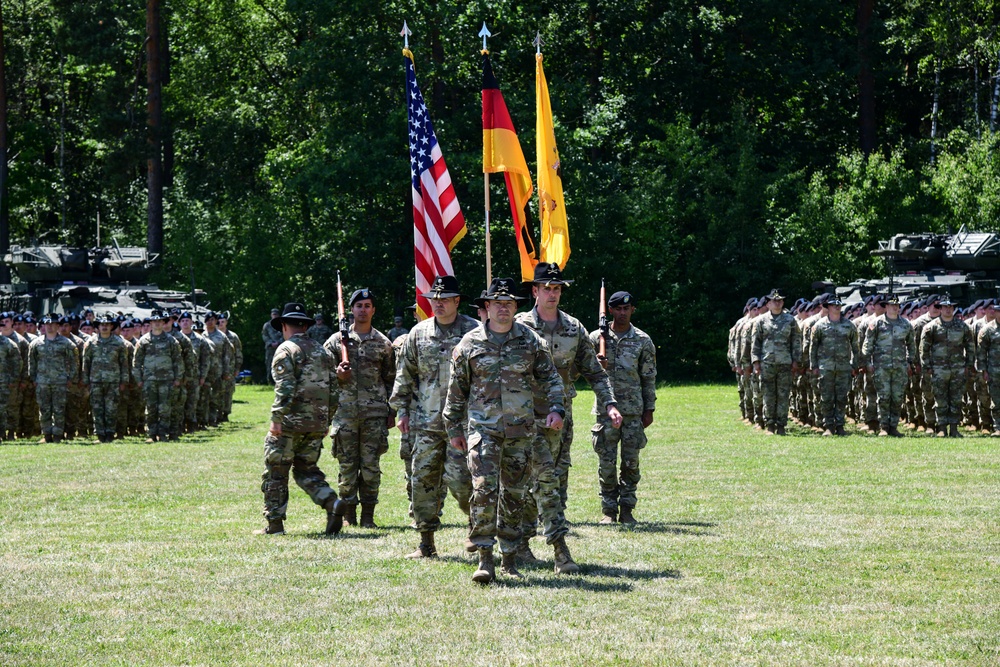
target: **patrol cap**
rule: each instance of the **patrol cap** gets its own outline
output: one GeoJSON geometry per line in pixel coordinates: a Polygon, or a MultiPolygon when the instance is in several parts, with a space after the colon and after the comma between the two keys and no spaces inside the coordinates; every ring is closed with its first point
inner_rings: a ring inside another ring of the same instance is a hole
{"type": "Polygon", "coordinates": [[[608,300],[608,305],[611,307],[616,307],[622,305],[634,305],[635,301],[633,296],[628,291],[618,291],[611,295],[611,296],[608,300]]]}
{"type": "Polygon", "coordinates": [[[325,318],[323,314],[318,312],[313,315],[314,319],[318,321],[320,320],[324,320],[325,318]]]}
{"type": "Polygon", "coordinates": [[[281,309],[279,308],[273,308],[271,309],[272,319],[275,315],[276,316],[281,314],[281,309]]]}
{"type": "MultiPolygon", "coordinates": [[[[198,332],[202,332],[205,328],[204,323],[200,320],[195,320],[193,325],[193,329],[198,332]]],[[[277,312],[280,314],[280,311],[277,312]]]]}
{"type": "Polygon", "coordinates": [[[760,297],[757,301],[756,306],[755,306],[757,310],[764,308],[766,305],[767,301],[766,297],[760,297]]]}
{"type": "MultiPolygon", "coordinates": [[[[404,310],[416,312],[418,305],[415,303],[408,306],[404,307],[404,310]]],[[[483,293],[485,294],[485,289],[483,293]]]]}
{"type": "Polygon", "coordinates": [[[349,307],[352,307],[358,300],[371,300],[374,304],[374,296],[372,291],[368,288],[361,288],[352,293],[349,302],[349,307]]]}
{"type": "Polygon", "coordinates": [[[747,300],[745,307],[746,308],[756,307],[756,302],[757,304],[758,298],[756,297],[752,297],[747,300]]]}

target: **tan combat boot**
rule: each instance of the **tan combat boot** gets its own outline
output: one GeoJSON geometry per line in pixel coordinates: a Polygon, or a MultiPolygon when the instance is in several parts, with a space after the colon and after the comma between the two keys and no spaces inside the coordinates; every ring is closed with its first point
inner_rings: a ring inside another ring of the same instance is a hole
{"type": "Polygon", "coordinates": [[[477,569],[472,576],[474,582],[482,584],[488,584],[495,579],[495,566],[493,554],[493,549],[491,548],[481,548],[478,550],[479,554],[479,564],[477,569]]]}
{"type": "Polygon", "coordinates": [[[518,546],[517,556],[523,565],[533,565],[543,562],[536,557],[531,550],[530,545],[530,538],[527,536],[523,536],[518,546]]]}
{"type": "Polygon", "coordinates": [[[438,556],[436,549],[434,531],[423,531],[421,534],[421,540],[416,551],[406,555],[407,559],[434,558],[438,556]]]}
{"type": "Polygon", "coordinates": [[[560,537],[553,543],[554,551],[554,561],[555,559],[554,572],[557,574],[574,574],[579,572],[579,567],[573,560],[564,537],[560,537]]]}
{"type": "Polygon", "coordinates": [[[603,525],[608,525],[613,524],[617,522],[617,509],[608,509],[603,511],[604,516],[602,518],[599,523],[603,525]]]}
{"type": "Polygon", "coordinates": [[[623,524],[636,524],[637,520],[632,516],[632,507],[620,506],[619,522],[623,524]]]}
{"type": "Polygon", "coordinates": [[[523,575],[517,570],[516,566],[517,552],[512,553],[503,553],[501,556],[501,574],[515,578],[522,579],[523,575]]]}

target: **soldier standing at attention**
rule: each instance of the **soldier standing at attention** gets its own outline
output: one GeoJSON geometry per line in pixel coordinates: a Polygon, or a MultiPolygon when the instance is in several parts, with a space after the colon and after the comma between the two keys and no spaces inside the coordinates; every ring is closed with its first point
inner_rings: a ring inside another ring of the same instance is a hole
{"type": "Polygon", "coordinates": [[[332,329],[325,324],[325,319],[323,313],[316,313],[314,316],[316,323],[308,329],[307,336],[321,345],[334,333],[332,329]]]}
{"type": "Polygon", "coordinates": [[[307,315],[304,306],[298,303],[287,303],[281,315],[271,322],[275,330],[281,330],[284,341],[275,351],[271,370],[275,383],[275,397],[271,412],[271,422],[264,446],[265,471],[262,476],[262,491],[264,495],[264,516],[269,524],[257,534],[283,535],[288,501],[288,472],[315,503],[327,511],[326,535],[335,535],[340,531],[346,506],[326,481],[325,475],[317,464],[322,452],[322,441],[329,427],[331,410],[335,407],[337,398],[335,362],[326,349],[306,335],[307,330],[315,321],[307,315]]]}
{"type": "MultiPolygon", "coordinates": [[[[629,292],[620,291],[613,294],[607,301],[613,319],[606,340],[606,355],[596,357],[608,373],[621,418],[620,426],[616,426],[612,418],[598,402],[596,394],[592,412],[596,417],[596,423],[591,430],[593,447],[599,458],[598,474],[603,517],[600,523],[606,525],[618,522],[629,524],[636,523],[633,512],[637,503],[637,486],[641,478],[639,452],[648,444],[644,430],[653,423],[656,398],[656,355],[654,343],[647,334],[630,323],[635,310],[635,299],[629,292]]],[[[599,348],[600,330],[589,334],[595,349],[599,348]]]]}
{"type": "Polygon", "coordinates": [[[36,396],[39,409],[43,442],[59,442],[63,438],[65,423],[67,394],[69,385],[77,380],[78,368],[75,345],[57,332],[60,325],[48,316],[42,319],[44,335],[36,337],[29,347],[29,376],[36,389],[36,396]]]}
{"type": "Polygon", "coordinates": [[[868,374],[872,379],[877,394],[879,430],[879,436],[903,437],[898,428],[906,384],[916,364],[916,350],[913,329],[908,321],[900,317],[900,304],[897,296],[891,294],[885,301],[886,313],[870,322],[861,355],[867,360],[868,374]]]}
{"type": "Polygon", "coordinates": [[[984,429],[988,427],[993,437],[1000,437],[1000,327],[997,320],[997,300],[988,298],[986,306],[987,323],[981,327],[977,341],[977,369],[982,375],[983,383],[988,394],[988,398],[992,398],[992,408],[990,412],[981,414],[981,419],[984,429]]]}
{"type": "Polygon", "coordinates": [[[173,309],[165,323],[163,331],[176,340],[180,346],[182,359],[180,384],[171,393],[170,426],[169,439],[173,441],[179,440],[180,435],[184,432],[184,413],[188,394],[194,381],[197,371],[194,350],[189,338],[182,333],[178,322],[182,315],[190,315],[186,312],[182,313],[179,309],[173,309]]]}
{"type": "Polygon", "coordinates": [[[394,317],[394,326],[389,330],[388,335],[389,340],[392,341],[402,335],[405,335],[409,333],[409,329],[403,326],[403,317],[398,315],[394,317]]]}
{"type": "MultiPolygon", "coordinates": [[[[388,450],[388,429],[395,424],[388,403],[395,377],[395,362],[391,342],[371,325],[375,310],[373,293],[366,288],[355,291],[350,298],[349,306],[354,319],[347,342],[348,362],[338,364],[339,403],[333,419],[333,451],[339,463],[339,494],[347,505],[345,520],[348,525],[356,525],[357,503],[362,505],[361,527],[375,528],[374,511],[378,498],[381,479],[380,458],[388,450]]],[[[323,345],[335,360],[341,360],[341,332],[337,331],[323,345]]]]}
{"type": "Polygon", "coordinates": [[[923,330],[929,323],[938,319],[941,313],[940,306],[941,297],[936,295],[928,298],[926,311],[911,322],[914,330],[916,344],[918,352],[918,356],[921,360],[921,368],[918,374],[920,378],[919,395],[917,399],[921,402],[924,427],[925,432],[929,434],[937,433],[938,428],[936,420],[935,399],[932,378],[922,366],[922,356],[921,352],[923,337],[923,330]]]}
{"type": "MultiPolygon", "coordinates": [[[[529,462],[536,433],[535,391],[544,394],[549,407],[545,427],[556,430],[562,427],[565,403],[562,381],[541,338],[530,329],[513,321],[517,302],[524,299],[515,294],[513,279],[497,278],[492,281],[482,303],[488,312],[488,321],[467,333],[453,351],[448,394],[443,414],[451,445],[468,454],[468,463],[473,481],[469,541],[478,548],[479,564],[472,578],[475,582],[485,584],[495,579],[493,548],[499,536],[502,557],[501,570],[510,576],[521,577],[516,568],[516,557],[521,538],[522,507],[529,480],[529,462]]],[[[562,538],[555,546],[557,550],[566,546],[562,538]]]]}
{"type": "Polygon", "coordinates": [[[948,295],[939,302],[940,317],[926,325],[922,333],[920,349],[920,361],[925,373],[930,377],[936,406],[937,437],[962,437],[958,430],[958,425],[961,419],[963,396],[967,374],[972,371],[975,363],[974,345],[971,331],[965,323],[955,317],[955,306],[948,295]]]}
{"type": "Polygon", "coordinates": [[[565,397],[565,416],[560,430],[546,429],[544,424],[548,408],[543,396],[536,395],[536,418],[539,423],[532,458],[532,479],[523,519],[520,555],[526,563],[536,561],[529,547],[529,538],[536,534],[537,517],[542,517],[546,542],[551,544],[568,533],[565,515],[573,433],[572,402],[577,393],[574,382],[582,375],[594,390],[597,408],[601,415],[606,415],[616,429],[622,422],[607,373],[600,363],[586,329],[580,321],[559,309],[561,294],[573,281],[564,280],[558,264],[541,262],[535,266],[534,281],[529,284],[536,304],[531,311],[517,314],[515,321],[530,328],[545,341],[551,357],[562,380],[565,397]]]}
{"type": "Polygon", "coordinates": [[[210,376],[208,424],[214,427],[218,425],[222,416],[225,400],[229,385],[234,373],[235,350],[228,337],[217,327],[222,313],[210,312],[205,316],[205,336],[214,344],[220,367],[219,376],[210,376]]]}
{"type": "Polygon", "coordinates": [[[133,360],[133,370],[137,384],[143,396],[146,407],[147,443],[167,440],[170,432],[171,402],[171,394],[180,384],[183,374],[183,362],[180,344],[164,331],[166,316],[155,310],[150,317],[151,331],[140,338],[135,350],[133,360]]]}
{"type": "Polygon", "coordinates": [[[185,431],[190,433],[199,430],[199,421],[198,408],[201,392],[206,382],[210,368],[212,355],[211,343],[193,329],[194,322],[190,313],[184,311],[181,315],[179,322],[182,334],[191,342],[194,363],[193,376],[189,385],[184,408],[185,431]]]}
{"type": "Polygon", "coordinates": [[[264,344],[265,358],[265,366],[266,380],[269,384],[273,384],[273,379],[271,375],[271,369],[273,356],[276,349],[282,341],[281,332],[275,330],[271,325],[272,319],[281,315],[281,310],[277,308],[271,308],[271,319],[264,323],[262,330],[262,339],[264,344]]]}
{"type": "Polygon", "coordinates": [[[775,289],[765,297],[767,310],[753,323],[751,355],[754,371],[760,378],[763,397],[764,421],[769,434],[785,435],[787,420],[792,373],[798,370],[801,353],[801,333],[795,318],[783,310],[784,297],[775,289]]]}
{"type": "Polygon", "coordinates": [[[99,333],[85,343],[82,367],[83,381],[89,390],[95,433],[100,443],[107,443],[113,440],[117,428],[119,405],[129,379],[128,354],[125,341],[112,333],[114,324],[108,317],[104,316],[97,320],[99,333]]]}
{"type": "Polygon", "coordinates": [[[22,410],[25,390],[27,385],[29,340],[17,333],[13,325],[15,317],[21,317],[13,312],[0,313],[0,334],[8,338],[17,345],[21,358],[21,372],[11,389],[7,404],[7,425],[6,430],[2,436],[3,440],[12,440],[21,432],[22,410]]]}
{"type": "Polygon", "coordinates": [[[233,356],[230,377],[224,389],[224,398],[219,420],[221,422],[228,422],[232,407],[232,403],[236,385],[237,376],[242,368],[244,358],[240,339],[236,333],[228,330],[229,312],[221,312],[218,321],[218,328],[229,340],[232,346],[233,356]]]}
{"type": "MultiPolygon", "coordinates": [[[[18,343],[6,335],[0,335],[0,439],[12,439],[10,409],[11,397],[16,391],[21,381],[23,361],[18,343]]],[[[9,313],[3,313],[3,319],[8,323],[11,319],[9,313]]]]}
{"type": "Polygon", "coordinates": [[[421,537],[418,548],[407,558],[423,558],[437,556],[434,534],[440,527],[440,514],[446,489],[450,489],[461,510],[468,516],[472,491],[472,480],[463,453],[449,445],[449,440],[442,414],[447,393],[452,351],[467,333],[479,325],[474,319],[458,313],[461,300],[466,297],[460,293],[458,280],[452,276],[440,276],[435,279],[430,292],[420,295],[430,300],[434,316],[415,325],[405,337],[399,356],[390,406],[396,411],[400,433],[412,436],[412,470],[411,495],[414,520],[421,537]]]}
{"type": "Polygon", "coordinates": [[[861,364],[858,330],[852,322],[841,317],[842,302],[834,295],[826,303],[828,317],[817,322],[811,329],[809,353],[811,373],[819,378],[819,393],[820,413],[825,428],[823,436],[847,435],[844,428],[847,399],[851,386],[852,378],[856,376],[861,364]]]}

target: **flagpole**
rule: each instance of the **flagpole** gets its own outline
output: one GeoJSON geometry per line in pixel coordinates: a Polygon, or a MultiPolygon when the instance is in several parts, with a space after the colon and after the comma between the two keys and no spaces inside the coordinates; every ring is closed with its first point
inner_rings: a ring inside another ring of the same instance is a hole
{"type": "MultiPolygon", "coordinates": [[[[486,266],[486,283],[488,287],[492,280],[491,251],[490,216],[489,172],[484,170],[484,203],[486,266]]],[[[481,30],[477,35],[482,37],[482,55],[488,55],[487,40],[491,35],[484,20],[481,30]]]]}

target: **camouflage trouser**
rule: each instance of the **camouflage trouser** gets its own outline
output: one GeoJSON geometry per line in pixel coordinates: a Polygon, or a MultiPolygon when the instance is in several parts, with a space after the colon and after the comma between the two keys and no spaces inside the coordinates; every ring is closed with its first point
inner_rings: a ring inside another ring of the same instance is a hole
{"type": "Polygon", "coordinates": [[[779,426],[784,427],[787,423],[790,390],[792,374],[790,365],[766,363],[761,366],[760,378],[764,412],[764,421],[767,426],[779,426]]]}
{"type": "Polygon", "coordinates": [[[549,544],[568,533],[563,504],[560,494],[560,481],[557,475],[557,466],[555,460],[562,447],[562,432],[544,428],[544,422],[536,423],[538,432],[533,441],[532,453],[530,461],[530,474],[529,491],[525,500],[521,524],[522,534],[529,537],[536,535],[538,518],[542,519],[542,534],[549,544]]]}
{"type": "Polygon", "coordinates": [[[746,402],[746,392],[744,384],[744,376],[739,372],[736,377],[737,381],[737,386],[739,397],[739,405],[742,418],[748,418],[748,410],[746,402]]]}
{"type": "Polygon", "coordinates": [[[920,397],[923,407],[923,412],[926,425],[930,427],[934,427],[936,422],[935,396],[931,377],[926,370],[922,372],[920,384],[920,397]]]}
{"type": "Polygon", "coordinates": [[[78,383],[73,381],[67,389],[65,428],[66,432],[73,433],[84,430],[82,422],[82,412],[81,408],[82,398],[82,392],[78,383]]]}
{"type": "Polygon", "coordinates": [[[184,419],[193,424],[198,423],[198,414],[197,410],[200,397],[200,392],[201,388],[197,380],[193,380],[188,388],[184,408],[184,419]]]}
{"type": "Polygon", "coordinates": [[[147,380],[143,383],[142,390],[146,408],[146,421],[147,435],[152,436],[166,437],[169,435],[171,398],[174,389],[172,381],[147,380]]]}
{"type": "Polygon", "coordinates": [[[875,369],[873,383],[876,389],[878,400],[878,420],[882,428],[894,428],[898,426],[904,395],[905,387],[908,377],[905,365],[895,367],[879,367],[875,369]]]}
{"type": "Polygon", "coordinates": [[[917,423],[924,420],[923,403],[920,399],[920,375],[915,373],[909,377],[907,382],[905,398],[908,418],[911,423],[917,423]]]}
{"type": "Polygon", "coordinates": [[[520,523],[529,479],[528,461],[533,444],[533,436],[511,438],[473,431],[468,437],[468,466],[471,474],[473,491],[470,506],[470,527],[469,540],[480,547],[492,548],[499,538],[500,551],[505,554],[516,553],[522,536],[520,523]]]}
{"type": "Polygon", "coordinates": [[[876,385],[871,375],[865,373],[860,377],[863,377],[863,415],[865,423],[878,420],[878,401],[876,385]]]}
{"type": "Polygon", "coordinates": [[[307,433],[291,433],[285,432],[277,438],[269,432],[265,438],[264,447],[265,471],[262,475],[261,489],[264,496],[264,517],[268,520],[285,520],[288,501],[288,475],[290,470],[298,485],[308,494],[315,504],[322,506],[331,498],[336,498],[336,494],[326,481],[326,477],[317,465],[322,449],[323,432],[307,433]]]}
{"type": "Polygon", "coordinates": [[[820,410],[823,425],[829,429],[835,429],[844,425],[848,394],[849,394],[853,378],[850,370],[820,370],[819,376],[820,394],[820,410]]]}
{"type": "Polygon", "coordinates": [[[209,409],[213,383],[222,381],[218,379],[206,379],[205,383],[200,387],[198,407],[198,420],[201,425],[210,425],[209,419],[210,409],[209,409]]]}
{"type": "Polygon", "coordinates": [[[266,380],[268,384],[273,384],[273,377],[271,373],[271,369],[273,358],[276,348],[269,345],[265,344],[265,358],[266,380]]]}
{"type": "Polygon", "coordinates": [[[990,379],[988,385],[988,392],[992,399],[992,409],[990,413],[992,421],[989,426],[994,430],[1000,430],[1000,368],[990,370],[990,379]]]}
{"type": "Polygon", "coordinates": [[[142,389],[134,382],[130,384],[130,393],[129,416],[130,427],[137,433],[143,431],[145,427],[145,404],[142,389]]]}
{"type": "Polygon", "coordinates": [[[171,393],[170,408],[170,426],[169,430],[171,436],[179,436],[183,433],[183,429],[188,390],[189,381],[182,380],[180,386],[174,388],[171,393]]]}
{"type": "Polygon", "coordinates": [[[387,416],[380,416],[361,419],[353,423],[335,425],[333,431],[333,452],[339,463],[339,471],[338,482],[340,497],[349,504],[377,504],[381,479],[380,458],[388,449],[388,441],[387,416]]]}
{"type": "Polygon", "coordinates": [[[208,423],[213,426],[217,424],[221,415],[225,397],[226,383],[221,377],[212,382],[209,393],[208,408],[208,423]]]}
{"type": "Polygon", "coordinates": [[[447,434],[443,432],[418,431],[414,439],[412,459],[412,489],[411,496],[416,527],[421,532],[438,530],[440,526],[440,515],[447,490],[451,491],[462,511],[468,515],[472,490],[472,483],[463,454],[451,446],[447,434]],[[460,460],[462,469],[456,470],[455,453],[460,460]]]}
{"type": "Polygon", "coordinates": [[[10,401],[11,391],[7,385],[3,385],[0,389],[0,439],[5,438],[10,422],[8,405],[10,401]]]}
{"type": "Polygon", "coordinates": [[[936,423],[938,427],[942,427],[959,423],[961,419],[963,397],[966,381],[966,372],[964,367],[956,368],[934,368],[930,384],[932,385],[936,406],[935,411],[936,423]]]}
{"type": "Polygon", "coordinates": [[[982,377],[982,375],[977,373],[979,385],[978,397],[979,403],[978,409],[980,420],[980,425],[982,429],[993,430],[994,424],[991,411],[991,392],[988,384],[982,377]]]}
{"type": "Polygon", "coordinates": [[[11,390],[6,405],[7,418],[6,423],[7,425],[5,431],[9,431],[12,433],[16,433],[20,431],[21,417],[21,405],[23,398],[23,390],[18,382],[11,390]]]}
{"type": "Polygon", "coordinates": [[[750,411],[749,419],[755,424],[763,426],[763,403],[760,382],[760,376],[752,373],[749,375],[745,376],[745,387],[747,391],[750,411]]]}
{"type": "Polygon", "coordinates": [[[53,384],[44,384],[38,383],[35,391],[41,425],[42,434],[62,437],[64,432],[66,415],[67,388],[65,383],[53,384]]]}
{"type": "Polygon", "coordinates": [[[413,507],[412,486],[412,443],[415,432],[411,431],[407,433],[400,432],[400,445],[399,454],[400,458],[404,463],[404,477],[406,488],[407,497],[409,500],[409,516],[414,517],[413,507]]]}
{"type": "Polygon", "coordinates": [[[224,382],[224,388],[223,403],[221,407],[221,414],[228,415],[232,412],[232,404],[236,386],[235,377],[227,382],[224,382]]]}
{"type": "Polygon", "coordinates": [[[621,427],[616,430],[607,417],[599,417],[591,432],[594,451],[598,454],[599,464],[598,471],[602,511],[606,513],[617,512],[619,507],[634,508],[637,502],[636,489],[640,480],[639,453],[647,444],[645,433],[639,416],[624,416],[621,427]],[[618,469],[618,444],[620,443],[620,473],[618,469]]]}
{"type": "Polygon", "coordinates": [[[21,411],[21,427],[23,435],[38,435],[42,433],[41,429],[40,410],[37,398],[37,384],[28,382],[24,390],[21,411]]]}
{"type": "Polygon", "coordinates": [[[100,437],[113,437],[117,428],[120,396],[120,391],[118,383],[108,383],[101,382],[90,384],[90,403],[93,416],[95,434],[100,437]]]}

